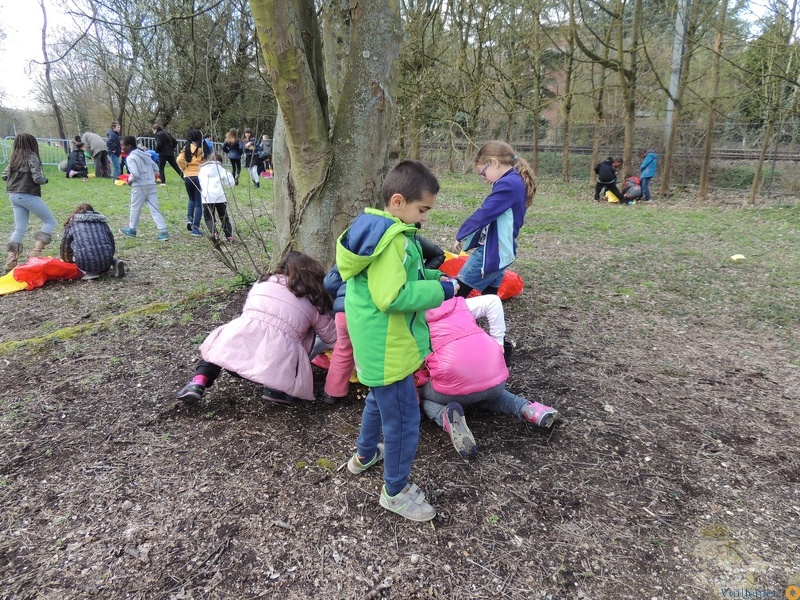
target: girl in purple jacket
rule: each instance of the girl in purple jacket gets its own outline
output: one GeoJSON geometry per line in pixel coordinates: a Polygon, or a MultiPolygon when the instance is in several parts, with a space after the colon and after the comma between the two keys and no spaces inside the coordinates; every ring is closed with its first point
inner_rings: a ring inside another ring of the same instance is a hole
{"type": "Polygon", "coordinates": [[[501,141],[487,142],[478,152],[475,161],[475,171],[486,181],[492,184],[492,190],[483,203],[461,226],[456,235],[455,252],[475,250],[457,275],[460,287],[458,294],[466,298],[474,288],[486,294],[496,294],[507,266],[515,261],[517,246],[516,239],[523,224],[527,208],[531,205],[536,189],[534,174],[528,163],[517,155],[510,145],[501,141]]]}
{"type": "Polygon", "coordinates": [[[463,457],[475,456],[478,448],[465,420],[463,405],[472,405],[490,411],[507,414],[545,428],[551,426],[558,415],[558,411],[541,403],[529,401],[506,390],[505,383],[509,375],[504,358],[505,324],[502,303],[497,295],[485,295],[465,300],[457,297],[444,301],[441,306],[426,312],[431,336],[432,353],[425,359],[430,378],[419,390],[423,412],[447,432],[457,452],[463,457]],[[476,318],[487,317],[489,324],[489,335],[476,322],[476,318]]]}
{"type": "Polygon", "coordinates": [[[310,256],[291,250],[284,257],[273,272],[262,277],[250,290],[241,316],[211,332],[200,347],[201,359],[196,366],[194,378],[178,392],[176,397],[190,403],[198,402],[224,369],[242,378],[261,384],[264,388],[262,399],[285,405],[295,404],[296,398],[314,401],[313,378],[309,356],[315,340],[315,332],[326,344],[333,345],[336,339],[335,323],[330,314],[333,302],[323,286],[325,270],[321,263],[310,256]]]}

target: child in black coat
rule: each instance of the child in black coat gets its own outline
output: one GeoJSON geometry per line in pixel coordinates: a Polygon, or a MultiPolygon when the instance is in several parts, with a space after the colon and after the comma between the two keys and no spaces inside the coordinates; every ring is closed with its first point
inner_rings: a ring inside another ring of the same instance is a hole
{"type": "Polygon", "coordinates": [[[114,257],[115,249],[115,241],[105,216],[95,211],[91,205],[85,203],[79,205],[65,223],[65,227],[60,248],[61,259],[66,262],[75,263],[84,274],[83,280],[97,279],[101,273],[112,269],[111,274],[116,277],[122,277],[125,273],[125,265],[123,261],[114,257]]]}
{"type": "Polygon", "coordinates": [[[81,177],[84,181],[88,181],[88,172],[84,150],[84,142],[75,140],[73,143],[73,151],[68,155],[66,173],[66,177],[69,178],[81,177]]]}

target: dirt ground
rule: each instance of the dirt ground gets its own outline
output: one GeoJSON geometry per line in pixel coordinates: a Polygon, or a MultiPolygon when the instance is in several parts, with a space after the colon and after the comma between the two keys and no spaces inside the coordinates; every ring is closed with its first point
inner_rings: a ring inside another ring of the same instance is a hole
{"type": "MultiPolygon", "coordinates": [[[[402,520],[378,506],[381,470],[352,477],[343,466],[354,448],[364,389],[354,385],[349,400],[333,407],[317,402],[286,409],[263,402],[255,385],[223,375],[202,406],[188,407],[173,398],[192,373],[199,343],[210,329],[238,314],[245,292],[220,293],[181,302],[165,291],[162,304],[146,303],[140,312],[115,320],[127,296],[158,284],[161,274],[134,267],[125,280],[56,283],[0,299],[0,343],[59,331],[58,340],[0,353],[2,412],[0,447],[0,595],[4,598],[519,598],[725,598],[757,593],[782,599],[789,584],[800,585],[800,371],[787,341],[769,331],[741,332],[719,321],[662,318],[630,312],[598,316],[532,288],[506,304],[510,337],[517,345],[509,383],[512,391],[557,407],[564,418],[551,430],[543,430],[500,416],[468,411],[468,420],[482,450],[474,460],[459,459],[444,432],[425,421],[412,475],[438,509],[438,517],[425,525],[402,520]],[[75,333],[63,329],[104,320],[102,326],[75,333]]],[[[325,375],[316,371],[318,396],[325,375]]]]}

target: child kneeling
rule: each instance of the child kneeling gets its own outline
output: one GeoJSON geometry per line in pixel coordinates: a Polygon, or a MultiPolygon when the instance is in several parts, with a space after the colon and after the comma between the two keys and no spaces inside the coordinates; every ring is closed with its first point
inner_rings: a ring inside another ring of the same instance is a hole
{"type": "Polygon", "coordinates": [[[507,414],[542,427],[550,427],[557,417],[558,410],[513,394],[504,388],[509,375],[504,355],[505,322],[501,300],[496,294],[467,299],[459,297],[444,301],[441,306],[427,311],[426,315],[430,328],[432,353],[425,359],[430,378],[419,390],[423,412],[448,433],[457,452],[463,457],[476,455],[478,448],[465,420],[463,405],[473,405],[490,411],[507,414]],[[486,333],[475,321],[484,315],[489,320],[490,335],[486,333]]]}
{"type": "Polygon", "coordinates": [[[94,211],[92,205],[84,203],[79,205],[65,223],[65,227],[60,247],[60,256],[64,262],[75,263],[83,273],[82,280],[90,280],[99,278],[99,274],[110,270],[113,277],[121,277],[125,276],[125,262],[115,257],[115,240],[110,228],[106,217],[100,213],[94,211]]]}
{"type": "Polygon", "coordinates": [[[241,316],[211,332],[200,347],[201,359],[196,366],[194,378],[178,392],[177,398],[190,403],[199,401],[224,369],[240,377],[264,386],[263,399],[279,404],[293,405],[296,398],[313,401],[313,376],[309,357],[316,335],[331,346],[336,340],[334,319],[328,314],[332,307],[332,301],[323,286],[325,270],[321,263],[309,256],[295,251],[289,251],[282,259],[273,273],[266,274],[253,286],[248,295],[241,316]]]}

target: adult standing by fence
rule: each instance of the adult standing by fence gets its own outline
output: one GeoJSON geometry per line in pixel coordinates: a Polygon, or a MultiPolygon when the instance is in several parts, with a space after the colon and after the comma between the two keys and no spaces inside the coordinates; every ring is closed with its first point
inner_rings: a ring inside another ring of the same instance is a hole
{"type": "Polygon", "coordinates": [[[108,158],[108,148],[105,140],[97,134],[90,132],[85,132],[80,138],[85,144],[87,150],[93,159],[96,178],[105,177],[111,177],[111,173],[108,158]]]}
{"type": "Polygon", "coordinates": [[[107,144],[108,154],[111,162],[113,173],[113,179],[117,179],[121,173],[120,164],[121,147],[120,142],[120,135],[121,127],[120,123],[113,121],[107,131],[106,146],[107,144]]]}
{"type": "Polygon", "coordinates": [[[164,166],[168,163],[182,179],[184,174],[176,161],[175,153],[178,143],[176,139],[159,124],[153,124],[152,129],[155,140],[155,150],[159,156],[158,164],[159,172],[160,185],[166,185],[164,166]]]}

